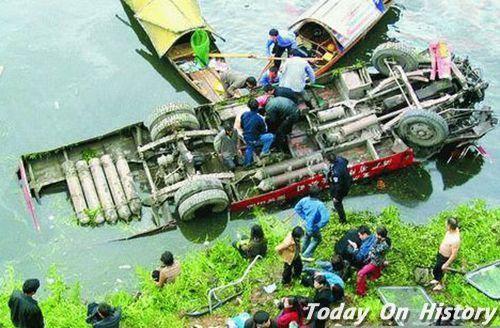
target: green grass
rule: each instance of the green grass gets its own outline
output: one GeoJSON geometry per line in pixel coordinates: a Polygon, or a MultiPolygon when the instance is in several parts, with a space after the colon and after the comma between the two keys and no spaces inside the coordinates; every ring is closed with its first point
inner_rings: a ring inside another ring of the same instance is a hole
{"type": "MultiPolygon", "coordinates": [[[[371,283],[368,296],[364,298],[354,296],[353,280],[347,283],[347,299],[351,306],[367,307],[371,309],[369,319],[372,324],[380,323],[378,316],[381,306],[375,290],[378,285],[413,285],[413,267],[418,266],[429,266],[433,264],[436,251],[444,233],[445,219],[451,215],[458,217],[461,226],[462,246],[459,256],[454,266],[470,270],[477,266],[497,260],[500,253],[500,208],[489,209],[483,201],[460,206],[451,211],[442,213],[425,226],[416,226],[403,223],[396,208],[388,207],[379,214],[360,212],[349,214],[349,226],[337,224],[335,215],[324,233],[324,240],[317,251],[317,256],[327,259],[331,256],[334,243],[346,229],[363,223],[375,227],[382,224],[387,227],[393,242],[393,248],[388,257],[390,264],[378,281],[371,283]]],[[[123,327],[182,327],[188,325],[189,319],[182,315],[187,311],[206,306],[206,294],[211,287],[227,283],[240,277],[247,265],[231,247],[228,240],[219,240],[211,247],[199,252],[192,253],[182,260],[182,274],[176,281],[160,290],[150,281],[149,270],[138,268],[140,298],[125,292],[112,293],[104,298],[109,302],[122,307],[124,312],[123,327]]],[[[312,291],[297,284],[290,290],[279,289],[271,298],[260,294],[260,287],[278,280],[282,264],[273,250],[290,228],[275,218],[258,211],[259,217],[269,240],[269,255],[252,270],[241,297],[241,301],[229,303],[217,310],[214,317],[207,322],[219,320],[243,312],[264,308],[277,315],[272,300],[288,294],[308,294],[312,291]]],[[[48,286],[45,282],[42,286],[50,291],[50,296],[40,301],[47,327],[88,327],[84,322],[86,308],[80,297],[80,287],[76,285],[68,286],[53,268],[48,275],[54,282],[48,286]]],[[[478,307],[496,307],[499,303],[487,297],[465,282],[462,275],[447,274],[446,279],[446,291],[439,294],[429,293],[434,300],[448,304],[478,307]]],[[[20,283],[12,268],[6,272],[0,292],[0,326],[11,327],[7,305],[8,297],[14,287],[19,287],[20,283]]],[[[493,324],[500,325],[498,315],[493,324]]]]}

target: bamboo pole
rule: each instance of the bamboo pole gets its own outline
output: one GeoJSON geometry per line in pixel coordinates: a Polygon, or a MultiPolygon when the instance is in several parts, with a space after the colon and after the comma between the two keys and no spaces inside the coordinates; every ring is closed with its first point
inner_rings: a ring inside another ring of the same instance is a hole
{"type": "MultiPolygon", "coordinates": [[[[259,56],[254,54],[236,53],[211,53],[210,52],[209,57],[216,58],[245,58],[250,59],[267,60],[271,61],[272,60],[286,60],[289,58],[283,57],[277,57],[259,56]]],[[[309,61],[318,61],[323,59],[321,58],[314,58],[308,57],[310,58],[302,58],[309,61]]]]}

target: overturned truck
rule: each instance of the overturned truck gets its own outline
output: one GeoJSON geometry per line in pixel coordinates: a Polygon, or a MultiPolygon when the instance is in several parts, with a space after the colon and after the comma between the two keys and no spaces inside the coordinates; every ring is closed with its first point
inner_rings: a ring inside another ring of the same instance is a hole
{"type": "Polygon", "coordinates": [[[400,44],[390,43],[379,46],[375,51],[371,67],[360,66],[341,69],[320,77],[317,82],[323,86],[307,89],[313,100],[313,110],[300,105],[302,119],[296,123],[288,140],[289,154],[277,153],[262,159],[257,158],[253,168],[239,167],[233,172],[227,170],[214,150],[213,141],[225,121],[234,122],[246,109],[246,99],[195,107],[181,104],[168,104],[155,109],[147,122],[136,123],[104,135],[49,151],[22,156],[20,171],[24,186],[37,199],[57,185],[66,187],[78,219],[82,224],[126,220],[141,215],[141,206],[153,206],[161,215],[156,216],[153,228],[176,224],[175,219],[190,220],[206,209],[216,212],[227,210],[242,211],[259,205],[288,200],[307,193],[312,185],[327,187],[322,172],[326,169],[325,154],[334,153],[348,159],[350,171],[355,181],[411,166],[419,157],[426,158],[441,151],[447,144],[459,147],[472,144],[493,128],[497,122],[488,106],[477,109],[473,106],[482,99],[488,85],[466,59],[453,58],[449,78],[432,79],[431,58],[428,51],[418,53],[400,44]]]}

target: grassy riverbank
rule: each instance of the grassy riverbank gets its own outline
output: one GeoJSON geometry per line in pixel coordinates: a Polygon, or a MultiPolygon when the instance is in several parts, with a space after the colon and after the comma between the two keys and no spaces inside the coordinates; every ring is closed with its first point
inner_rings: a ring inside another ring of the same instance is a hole
{"type": "MultiPolygon", "coordinates": [[[[262,293],[260,287],[278,281],[281,273],[281,263],[272,249],[283,237],[290,228],[279,221],[262,213],[258,213],[269,240],[269,256],[259,262],[252,271],[240,297],[217,310],[212,317],[204,317],[199,321],[192,321],[182,314],[206,305],[206,293],[211,287],[224,284],[240,277],[246,268],[247,262],[243,261],[227,240],[219,241],[204,251],[193,253],[182,261],[183,273],[174,283],[160,290],[149,280],[149,270],[140,268],[136,271],[140,278],[140,295],[119,292],[107,296],[106,300],[114,305],[122,306],[124,312],[123,327],[181,327],[196,323],[216,325],[224,322],[226,317],[245,311],[253,311],[264,308],[270,311],[273,315],[278,313],[273,304],[274,299],[289,294],[308,294],[312,291],[297,284],[290,290],[279,289],[271,296],[262,293]]],[[[500,253],[500,208],[489,209],[482,201],[458,207],[451,211],[441,213],[425,226],[416,226],[403,223],[394,207],[387,208],[381,213],[358,212],[349,215],[349,226],[341,226],[334,216],[324,234],[324,240],[317,251],[318,257],[328,259],[332,252],[334,242],[346,229],[363,223],[371,226],[386,225],[393,242],[393,248],[387,257],[391,264],[377,282],[371,283],[369,295],[364,298],[354,297],[352,280],[347,283],[347,301],[351,306],[370,307],[369,321],[373,324],[380,323],[378,317],[381,304],[375,292],[376,286],[389,285],[413,285],[413,267],[418,266],[432,266],[437,247],[443,236],[445,219],[451,215],[458,217],[462,234],[462,248],[454,267],[470,270],[477,266],[497,260],[500,253]]],[[[80,289],[78,285],[67,286],[54,269],[49,275],[51,284],[42,281],[42,288],[47,288],[51,292],[49,297],[41,301],[47,327],[85,327],[85,307],[80,298],[80,289]]],[[[445,292],[429,294],[437,301],[465,306],[482,307],[496,307],[499,303],[488,298],[466,283],[461,275],[448,274],[446,279],[447,285],[445,292]]],[[[0,326],[10,327],[7,299],[12,289],[20,284],[13,270],[8,270],[0,291],[0,326]]],[[[498,315],[492,325],[500,325],[500,320],[498,315]]]]}

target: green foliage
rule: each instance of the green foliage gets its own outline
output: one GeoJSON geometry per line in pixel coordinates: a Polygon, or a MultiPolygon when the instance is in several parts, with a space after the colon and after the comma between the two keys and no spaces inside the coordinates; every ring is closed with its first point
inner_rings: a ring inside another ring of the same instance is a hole
{"type": "Polygon", "coordinates": [[[32,154],[25,155],[26,159],[30,160],[34,160],[41,159],[47,154],[43,152],[38,152],[40,153],[30,153],[32,154]]]}
{"type": "MultiPolygon", "coordinates": [[[[84,212],[88,217],[90,221],[89,221],[88,225],[93,226],[97,226],[96,218],[99,214],[103,215],[103,212],[101,207],[93,209],[85,209],[84,212]]],[[[76,216],[75,219],[76,220],[77,220],[76,216]]]]}
{"type": "Polygon", "coordinates": [[[88,163],[91,159],[97,157],[97,153],[96,150],[92,149],[88,148],[90,149],[84,149],[82,152],[82,156],[83,160],[84,160],[88,163]]]}
{"type": "MultiPolygon", "coordinates": [[[[392,239],[393,249],[387,256],[390,263],[379,280],[370,283],[369,294],[362,299],[354,295],[354,278],[346,282],[347,302],[349,306],[370,307],[369,323],[380,323],[379,313],[382,305],[376,294],[376,287],[384,285],[414,285],[412,272],[415,266],[432,266],[439,243],[444,235],[445,220],[450,216],[456,216],[461,224],[462,247],[454,267],[462,267],[467,271],[498,259],[500,240],[498,225],[500,208],[490,209],[481,201],[472,204],[460,206],[453,210],[441,213],[427,225],[419,226],[403,223],[395,207],[388,207],[378,215],[368,212],[357,212],[348,216],[349,226],[342,226],[334,216],[324,231],[324,240],[317,251],[317,258],[330,259],[335,241],[348,229],[365,223],[374,228],[380,225],[386,226],[392,239]]],[[[192,310],[200,309],[207,304],[206,296],[209,289],[239,279],[248,264],[230,245],[229,240],[219,240],[210,247],[190,254],[182,260],[182,273],[174,282],[161,289],[157,288],[151,280],[149,270],[137,268],[140,292],[135,296],[123,291],[107,295],[106,300],[116,306],[121,306],[124,314],[121,327],[187,327],[190,319],[183,314],[192,310]]],[[[283,264],[273,250],[291,228],[278,219],[257,209],[256,213],[269,241],[269,252],[266,258],[258,262],[243,285],[243,293],[239,301],[233,301],[216,310],[215,316],[224,318],[246,311],[253,312],[258,309],[266,309],[273,314],[279,313],[273,303],[273,299],[292,294],[311,295],[311,289],[300,286],[298,282],[290,289],[279,288],[271,297],[261,291],[261,287],[279,280],[283,264]]],[[[78,285],[68,286],[52,268],[48,278],[52,283],[43,285],[51,294],[40,302],[48,327],[85,327],[85,306],[80,299],[80,289],[78,285]]],[[[435,301],[477,307],[496,307],[497,303],[467,284],[462,275],[446,274],[446,290],[441,293],[428,292],[435,301]]],[[[14,287],[20,287],[11,268],[6,272],[0,293],[0,325],[10,326],[8,309],[6,305],[10,293],[14,287]]],[[[214,317],[205,322],[220,322],[214,317]]],[[[499,325],[500,321],[497,316],[493,325],[499,325]]],[[[220,297],[227,296],[234,291],[220,297]]]]}
{"type": "Polygon", "coordinates": [[[361,68],[366,66],[366,62],[359,60],[358,58],[354,64],[350,66],[337,68],[332,70],[331,73],[333,77],[337,77],[348,70],[357,69],[361,68]]]}

